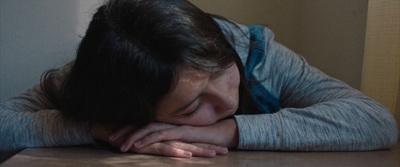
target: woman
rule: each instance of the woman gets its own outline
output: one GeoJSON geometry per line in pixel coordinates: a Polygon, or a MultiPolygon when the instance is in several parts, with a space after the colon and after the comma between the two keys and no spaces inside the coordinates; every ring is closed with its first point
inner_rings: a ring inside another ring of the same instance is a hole
{"type": "Polygon", "coordinates": [[[118,148],[123,152],[131,151],[141,153],[181,157],[201,156],[213,157],[217,154],[226,154],[229,148],[252,150],[324,151],[348,151],[369,150],[389,148],[397,142],[397,129],[394,119],[388,110],[378,103],[340,81],[333,79],[307,64],[303,58],[273,41],[273,33],[264,27],[255,25],[249,27],[206,14],[185,0],[156,0],[152,1],[140,0],[111,0],[105,5],[101,6],[95,14],[83,39],[78,50],[76,60],[63,68],[46,73],[42,83],[18,97],[1,104],[0,108],[1,136],[1,150],[9,150],[27,147],[65,146],[84,144],[93,144],[97,140],[106,142],[118,148]]]}

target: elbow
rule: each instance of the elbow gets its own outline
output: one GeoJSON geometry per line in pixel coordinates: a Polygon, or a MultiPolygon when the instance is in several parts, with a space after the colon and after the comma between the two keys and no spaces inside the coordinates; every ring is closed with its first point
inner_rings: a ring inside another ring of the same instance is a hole
{"type": "Polygon", "coordinates": [[[376,148],[374,149],[388,149],[392,147],[398,143],[399,134],[398,133],[398,127],[396,123],[396,120],[391,116],[387,117],[382,121],[380,123],[378,127],[375,132],[376,133],[373,133],[371,137],[375,139],[376,143],[376,148]]]}
{"type": "Polygon", "coordinates": [[[375,108],[375,114],[369,115],[372,119],[368,120],[373,124],[370,124],[370,128],[376,129],[369,132],[373,132],[371,138],[374,138],[376,142],[377,149],[388,149],[392,147],[398,143],[399,136],[397,123],[392,113],[386,108],[380,105],[379,109],[375,108]],[[374,115],[376,116],[371,116],[374,115]]]}
{"type": "Polygon", "coordinates": [[[355,147],[348,147],[354,149],[348,149],[351,151],[367,151],[376,150],[389,149],[396,145],[398,142],[398,131],[397,126],[396,124],[392,125],[386,124],[387,125],[382,125],[378,127],[375,126],[375,127],[359,131],[359,139],[354,139],[359,142],[357,142],[353,143],[355,147]]]}
{"type": "Polygon", "coordinates": [[[398,127],[395,120],[393,119],[390,123],[386,128],[387,128],[387,131],[382,135],[386,135],[384,137],[384,143],[385,143],[387,147],[385,148],[389,148],[392,147],[398,143],[399,134],[398,133],[398,127]]]}
{"type": "Polygon", "coordinates": [[[383,107],[384,110],[374,110],[379,112],[369,112],[368,117],[364,117],[363,123],[359,124],[360,129],[357,130],[361,138],[361,143],[363,149],[359,150],[373,150],[388,149],[394,146],[398,143],[399,134],[398,131],[398,127],[396,121],[390,111],[383,107]]]}
{"type": "Polygon", "coordinates": [[[385,118],[382,124],[383,125],[382,128],[383,134],[382,132],[383,138],[385,140],[383,140],[387,147],[385,148],[389,148],[392,147],[398,143],[399,136],[398,129],[399,131],[398,126],[396,122],[396,120],[390,111],[386,109],[387,116],[385,118]]]}

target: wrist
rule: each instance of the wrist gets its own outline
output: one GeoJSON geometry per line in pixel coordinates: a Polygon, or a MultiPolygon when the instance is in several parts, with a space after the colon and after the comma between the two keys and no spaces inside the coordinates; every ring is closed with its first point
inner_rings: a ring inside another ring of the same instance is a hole
{"type": "Polygon", "coordinates": [[[227,119],[229,125],[227,126],[229,126],[231,130],[230,131],[231,135],[230,133],[231,138],[229,144],[228,143],[228,148],[237,148],[239,141],[239,134],[237,124],[235,119],[233,118],[229,118],[231,119],[227,119]]]}
{"type": "Polygon", "coordinates": [[[214,124],[213,128],[214,134],[215,134],[219,137],[217,137],[218,142],[214,144],[228,148],[235,148],[238,146],[239,140],[239,135],[236,121],[234,118],[230,118],[228,119],[222,120],[215,124],[214,124]]]}
{"type": "Polygon", "coordinates": [[[106,141],[107,143],[109,135],[111,135],[115,128],[115,125],[111,124],[98,123],[92,122],[90,123],[89,124],[89,130],[91,135],[94,140],[99,140],[106,141]]]}
{"type": "Polygon", "coordinates": [[[99,136],[97,132],[98,132],[98,124],[90,122],[89,125],[89,130],[91,137],[95,140],[99,140],[99,136]]]}

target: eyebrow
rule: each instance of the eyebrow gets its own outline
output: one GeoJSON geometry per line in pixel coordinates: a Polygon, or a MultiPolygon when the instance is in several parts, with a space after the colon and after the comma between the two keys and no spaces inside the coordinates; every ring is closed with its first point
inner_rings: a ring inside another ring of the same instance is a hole
{"type": "Polygon", "coordinates": [[[180,107],[173,112],[174,115],[184,111],[191,105],[200,97],[198,95],[196,98],[184,105],[180,107]]]}

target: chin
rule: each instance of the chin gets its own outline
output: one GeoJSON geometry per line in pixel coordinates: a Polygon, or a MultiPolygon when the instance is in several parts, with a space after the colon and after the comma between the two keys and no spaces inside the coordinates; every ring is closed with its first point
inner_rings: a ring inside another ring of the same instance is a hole
{"type": "Polygon", "coordinates": [[[238,104],[229,112],[229,116],[227,117],[232,116],[237,112],[239,105],[238,104]]]}
{"type": "Polygon", "coordinates": [[[238,107],[235,107],[235,108],[226,112],[228,114],[224,115],[225,116],[217,121],[222,120],[228,118],[232,116],[236,113],[238,107]]]}

